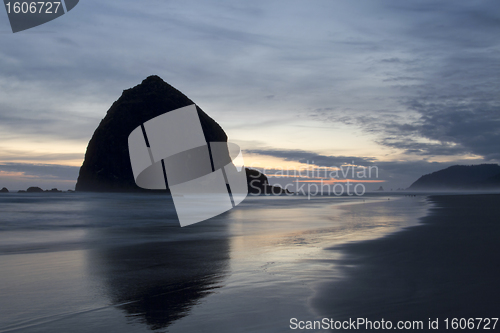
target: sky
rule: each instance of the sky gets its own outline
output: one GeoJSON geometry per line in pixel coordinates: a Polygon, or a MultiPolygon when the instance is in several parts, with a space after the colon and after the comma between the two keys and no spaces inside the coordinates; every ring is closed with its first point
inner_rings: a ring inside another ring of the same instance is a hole
{"type": "Polygon", "coordinates": [[[276,170],[308,167],[377,166],[379,183],[368,183],[367,188],[406,188],[422,175],[457,164],[499,163],[500,158],[500,7],[496,1],[342,1],[322,0],[250,1],[82,0],[71,12],[41,26],[13,34],[5,11],[0,11],[0,188],[23,189],[29,187],[73,189],[90,138],[108,109],[124,90],[139,84],[149,75],[157,75],[185,94],[221,125],[231,141],[243,148],[245,164],[273,174],[276,170]]]}

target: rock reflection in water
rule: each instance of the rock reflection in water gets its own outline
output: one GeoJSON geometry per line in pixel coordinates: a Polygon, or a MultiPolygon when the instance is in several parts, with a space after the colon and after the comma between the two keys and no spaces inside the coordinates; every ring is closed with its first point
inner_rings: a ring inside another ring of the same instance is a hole
{"type": "Polygon", "coordinates": [[[94,252],[92,256],[92,269],[98,276],[104,280],[105,290],[114,305],[123,310],[132,323],[140,322],[145,324],[152,330],[165,328],[175,321],[187,315],[192,307],[221,285],[227,271],[229,256],[229,241],[225,239],[195,239],[180,241],[156,242],[122,246],[108,247],[94,252]]]}

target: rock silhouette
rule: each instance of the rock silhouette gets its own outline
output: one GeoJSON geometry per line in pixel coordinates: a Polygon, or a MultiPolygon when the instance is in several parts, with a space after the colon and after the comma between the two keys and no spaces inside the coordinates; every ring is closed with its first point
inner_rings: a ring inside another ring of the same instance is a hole
{"type": "Polygon", "coordinates": [[[7,188],[3,187],[0,191],[0,193],[9,193],[9,190],[7,188]]]}
{"type": "Polygon", "coordinates": [[[42,189],[39,187],[29,187],[26,191],[26,192],[31,193],[37,193],[44,192],[43,189],[42,189]]]}
{"type": "Polygon", "coordinates": [[[407,189],[412,190],[476,190],[500,188],[500,166],[496,164],[483,164],[479,165],[472,165],[468,166],[462,165],[457,165],[422,176],[407,189]]]}
{"type": "MultiPolygon", "coordinates": [[[[183,107],[194,104],[192,100],[157,76],[149,76],[140,84],[130,89],[124,90],[121,97],[112,105],[94,133],[88,145],[83,164],[80,171],[76,186],[76,191],[105,192],[166,192],[163,190],[145,190],[137,186],[133,176],[128,149],[128,135],[136,128],[145,122],[164,113],[183,107]]],[[[249,194],[281,194],[286,192],[279,187],[269,185],[267,177],[258,171],[246,168],[249,194]]],[[[227,142],[227,135],[219,124],[197,106],[198,113],[206,142],[227,142]]]]}
{"type": "MultiPolygon", "coordinates": [[[[194,104],[192,100],[157,76],[149,76],[140,84],[130,89],[124,90],[120,98],[112,105],[94,133],[88,145],[83,164],[81,168],[76,186],[76,191],[109,192],[130,192],[147,191],[140,188],[135,184],[128,151],[128,136],[134,129],[148,120],[167,112],[183,107],[194,104]]],[[[219,124],[211,118],[197,106],[198,113],[206,141],[222,141],[227,142],[227,136],[219,124]]]]}
{"type": "Polygon", "coordinates": [[[268,179],[266,175],[257,170],[253,169],[245,168],[246,172],[247,181],[248,187],[248,193],[252,195],[258,195],[262,194],[269,195],[278,195],[286,193],[293,193],[289,191],[278,186],[269,185],[268,179]]]}

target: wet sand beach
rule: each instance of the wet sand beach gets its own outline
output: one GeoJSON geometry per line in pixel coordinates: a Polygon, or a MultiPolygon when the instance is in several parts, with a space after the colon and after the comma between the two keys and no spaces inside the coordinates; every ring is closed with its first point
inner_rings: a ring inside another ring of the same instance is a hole
{"type": "Polygon", "coordinates": [[[453,195],[428,197],[433,206],[419,225],[406,228],[401,231],[373,240],[343,244],[327,249],[344,254],[341,259],[331,262],[344,273],[344,278],[320,285],[310,303],[321,316],[339,320],[362,318],[372,321],[389,320],[395,325],[397,321],[423,321],[424,327],[420,331],[428,330],[428,322],[438,320],[439,331],[445,330],[447,317],[450,325],[452,318],[500,318],[500,218],[500,195],[486,195],[453,195]]]}

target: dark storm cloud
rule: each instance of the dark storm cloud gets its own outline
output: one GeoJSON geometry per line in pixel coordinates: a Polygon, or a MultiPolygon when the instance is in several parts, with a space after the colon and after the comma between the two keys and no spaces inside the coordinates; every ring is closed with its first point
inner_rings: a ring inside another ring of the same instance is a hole
{"type": "Polygon", "coordinates": [[[403,150],[407,153],[425,156],[443,156],[473,154],[481,156],[486,160],[498,160],[500,156],[500,108],[493,99],[487,102],[470,100],[469,96],[460,96],[461,101],[449,100],[445,97],[439,98],[424,96],[405,103],[409,109],[417,112],[420,117],[408,123],[397,115],[383,114],[372,116],[364,116],[366,115],[337,117],[333,116],[327,117],[330,121],[359,126],[367,132],[380,136],[376,141],[382,145],[403,150]]]}
{"type": "MultiPolygon", "coordinates": [[[[473,96],[461,96],[454,100],[444,99],[433,103],[414,103],[409,107],[422,115],[420,122],[416,128],[416,132],[422,137],[438,141],[441,145],[427,145],[428,153],[435,154],[471,153],[482,156],[487,160],[500,159],[500,107],[493,99],[489,101],[481,101],[471,100],[473,96]]],[[[432,100],[428,96],[425,101],[432,100]]]]}

